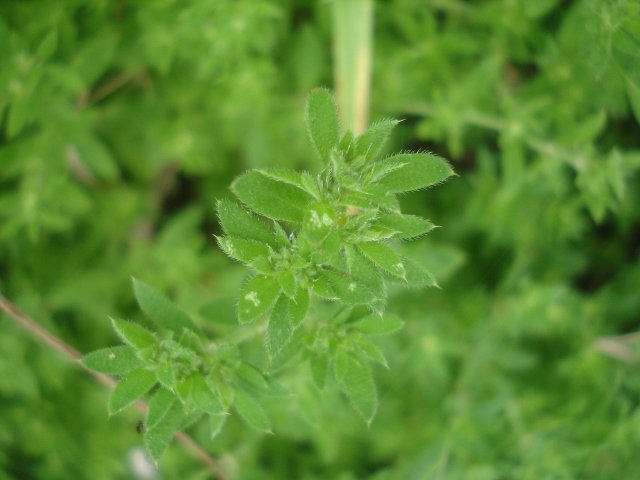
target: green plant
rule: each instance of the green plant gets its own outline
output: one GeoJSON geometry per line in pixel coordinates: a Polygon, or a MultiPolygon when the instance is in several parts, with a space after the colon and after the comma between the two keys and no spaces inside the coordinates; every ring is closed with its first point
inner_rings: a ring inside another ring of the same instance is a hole
{"type": "MultiPolygon", "coordinates": [[[[396,316],[385,314],[387,282],[414,287],[435,286],[434,277],[419,263],[396,252],[394,242],[419,237],[434,229],[433,223],[416,216],[402,214],[397,195],[439,184],[454,173],[446,161],[430,153],[403,153],[379,159],[379,154],[397,120],[386,120],[376,123],[357,138],[349,129],[341,136],[335,103],[329,91],[316,88],[308,97],[305,116],[309,138],[324,167],[319,176],[283,169],[254,170],[237,177],[231,188],[243,205],[224,200],[218,203],[218,215],[225,235],[218,238],[219,247],[229,256],[252,269],[237,301],[237,317],[241,325],[269,316],[263,340],[271,362],[282,356],[289,358],[299,353],[310,362],[313,381],[323,389],[330,370],[337,386],[344,391],[359,414],[370,423],[377,409],[377,392],[369,363],[387,364],[384,354],[368,337],[397,331],[404,323],[396,316]],[[311,297],[340,305],[328,319],[309,316],[311,297]]],[[[113,326],[126,345],[102,349],[86,355],[81,363],[97,372],[123,376],[109,398],[109,414],[117,413],[152,391],[145,422],[145,445],[153,458],[158,460],[175,433],[208,414],[212,437],[220,431],[232,406],[251,428],[270,433],[272,425],[260,401],[261,396],[287,394],[274,377],[245,361],[236,342],[210,339],[190,317],[144,282],[133,279],[134,289],[139,306],[158,328],[154,333],[133,322],[112,319],[113,326]]]]}

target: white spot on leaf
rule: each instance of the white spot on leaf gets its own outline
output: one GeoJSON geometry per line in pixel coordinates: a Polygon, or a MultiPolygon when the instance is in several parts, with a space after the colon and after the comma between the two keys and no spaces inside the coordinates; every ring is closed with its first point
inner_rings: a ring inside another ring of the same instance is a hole
{"type": "Polygon", "coordinates": [[[115,353],[110,353],[108,357],[111,360],[115,359],[116,357],[115,353]]]}
{"type": "Polygon", "coordinates": [[[258,307],[260,305],[261,301],[259,300],[257,292],[253,291],[247,293],[244,298],[252,303],[253,303],[254,307],[258,307]]]}
{"type": "Polygon", "coordinates": [[[355,291],[356,287],[356,284],[354,283],[350,283],[348,287],[349,290],[351,291],[355,291]]]}

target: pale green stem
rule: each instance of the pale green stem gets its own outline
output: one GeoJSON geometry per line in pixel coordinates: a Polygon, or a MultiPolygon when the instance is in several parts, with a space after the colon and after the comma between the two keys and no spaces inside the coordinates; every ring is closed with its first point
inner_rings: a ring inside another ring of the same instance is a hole
{"type": "Polygon", "coordinates": [[[371,83],[374,5],[372,0],[334,0],[331,5],[333,18],[333,41],[334,79],[340,118],[343,132],[349,127],[357,136],[367,129],[371,83]]]}

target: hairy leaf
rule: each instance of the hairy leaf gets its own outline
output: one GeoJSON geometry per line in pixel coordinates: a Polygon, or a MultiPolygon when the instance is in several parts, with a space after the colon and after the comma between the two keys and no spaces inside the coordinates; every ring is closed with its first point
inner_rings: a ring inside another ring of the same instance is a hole
{"type": "Polygon", "coordinates": [[[279,354],[286,344],[291,340],[294,330],[289,319],[289,312],[288,310],[290,301],[287,296],[282,295],[275,304],[270,316],[265,337],[265,342],[268,355],[272,358],[279,354]]]}
{"type": "Polygon", "coordinates": [[[167,413],[175,402],[176,401],[176,397],[174,393],[166,388],[160,387],[153,395],[149,402],[146,417],[146,429],[148,430],[154,428],[162,419],[167,413]]]}
{"type": "Polygon", "coordinates": [[[356,139],[356,155],[362,155],[368,160],[373,159],[379,153],[390,134],[392,130],[400,121],[392,119],[388,119],[386,120],[382,120],[372,125],[356,139]]]}
{"type": "Polygon", "coordinates": [[[144,363],[137,355],[135,350],[128,346],[116,346],[95,351],[88,354],[83,358],[80,361],[85,367],[96,372],[113,375],[120,375],[128,373],[137,368],[141,367],[144,363]]]}
{"type": "Polygon", "coordinates": [[[150,319],[156,322],[160,326],[180,334],[184,328],[193,330],[197,330],[196,326],[187,314],[147,284],[134,278],[133,281],[135,294],[140,307],[150,319]]]}
{"type": "Polygon", "coordinates": [[[144,438],[145,445],[152,459],[158,460],[171,442],[175,434],[180,428],[186,417],[184,410],[180,402],[174,402],[167,413],[159,421],[154,428],[147,429],[144,438]]]}
{"type": "Polygon", "coordinates": [[[380,242],[363,242],[358,244],[358,247],[364,255],[376,264],[388,272],[399,277],[404,278],[405,276],[405,269],[402,260],[392,248],[380,242]]]}
{"type": "Polygon", "coordinates": [[[394,193],[406,192],[425,188],[443,181],[453,174],[453,171],[446,161],[434,155],[425,153],[410,153],[397,155],[388,159],[406,164],[402,167],[389,173],[376,182],[389,190],[389,192],[394,193]]]}
{"type": "Polygon", "coordinates": [[[352,358],[350,358],[343,382],[343,387],[350,399],[353,406],[369,424],[374,417],[377,407],[378,401],[377,392],[371,371],[368,365],[363,362],[359,362],[352,358]]]}
{"type": "Polygon", "coordinates": [[[275,180],[267,176],[263,172],[255,170],[238,177],[234,182],[231,187],[234,192],[243,203],[256,212],[273,219],[294,222],[302,222],[306,207],[315,199],[309,193],[291,184],[275,180]]]}
{"type": "Polygon", "coordinates": [[[135,323],[127,321],[115,319],[111,319],[114,328],[123,341],[124,341],[138,350],[155,345],[157,344],[157,340],[153,334],[146,329],[135,323]]]}
{"type": "Polygon", "coordinates": [[[368,334],[381,335],[394,333],[404,326],[404,322],[395,315],[385,314],[383,315],[369,315],[353,323],[352,327],[363,333],[368,334]]]}
{"type": "Polygon", "coordinates": [[[246,323],[254,320],[269,311],[280,294],[281,291],[280,286],[276,277],[258,275],[249,281],[244,287],[240,295],[237,308],[239,321],[241,323],[246,323]]]}
{"type": "Polygon", "coordinates": [[[386,214],[380,216],[377,220],[377,224],[396,231],[396,233],[392,237],[402,239],[407,239],[419,236],[424,234],[436,227],[429,221],[419,217],[411,215],[393,214],[386,214]]]}
{"type": "Polygon", "coordinates": [[[243,208],[231,202],[223,200],[218,203],[218,213],[221,225],[226,234],[230,237],[241,238],[247,240],[252,240],[270,245],[274,248],[278,247],[273,234],[268,226],[263,223],[260,219],[248,212],[243,208]]]}
{"type": "Polygon", "coordinates": [[[306,105],[305,116],[307,131],[316,152],[325,165],[329,162],[329,156],[331,151],[338,143],[340,139],[338,116],[336,106],[332,95],[328,90],[317,88],[312,91],[308,97],[306,105]]]}
{"type": "Polygon", "coordinates": [[[241,417],[248,425],[257,430],[263,432],[271,433],[271,423],[266,413],[260,404],[252,395],[241,389],[236,389],[235,396],[234,407],[241,417]]]}
{"type": "Polygon", "coordinates": [[[152,388],[157,382],[155,373],[144,368],[139,368],[127,374],[116,386],[111,394],[108,407],[109,415],[116,414],[133,403],[152,388]]]}

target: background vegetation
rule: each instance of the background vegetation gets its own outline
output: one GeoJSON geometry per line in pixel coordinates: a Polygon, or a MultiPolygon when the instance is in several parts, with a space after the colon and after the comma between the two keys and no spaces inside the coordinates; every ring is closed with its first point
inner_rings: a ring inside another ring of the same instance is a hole
{"type": "MultiPolygon", "coordinates": [[[[257,434],[233,416],[214,441],[199,424],[188,431],[235,478],[268,479],[635,479],[640,468],[640,382],[635,344],[640,323],[640,189],[640,5],[634,0],[379,1],[375,4],[370,121],[391,117],[406,119],[394,131],[387,150],[429,150],[449,159],[459,176],[438,188],[402,196],[402,209],[444,227],[404,248],[428,264],[443,289],[390,291],[389,311],[405,319],[404,330],[378,341],[391,367],[375,369],[380,401],[376,418],[368,427],[336,390],[317,390],[307,369],[285,364],[277,375],[294,395],[266,402],[275,435],[257,434]]],[[[217,247],[213,234],[222,234],[215,215],[215,201],[233,197],[228,187],[234,177],[252,167],[280,166],[318,172],[303,123],[304,98],[315,85],[334,86],[334,18],[331,3],[296,0],[31,1],[5,0],[0,6],[0,292],[50,331],[83,353],[119,343],[107,316],[146,321],[136,307],[129,276],[143,279],[172,298],[212,333],[239,343],[244,358],[266,363],[261,337],[237,325],[233,305],[247,269],[231,262],[217,247]]],[[[105,407],[109,393],[75,363],[49,348],[5,315],[0,318],[0,479],[89,478],[151,478],[139,472],[139,413],[132,409],[108,420],[105,407]]],[[[158,478],[210,478],[209,469],[177,443],[160,460],[158,478]]]]}

